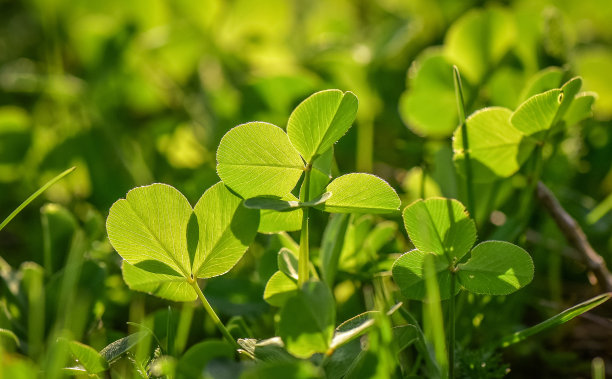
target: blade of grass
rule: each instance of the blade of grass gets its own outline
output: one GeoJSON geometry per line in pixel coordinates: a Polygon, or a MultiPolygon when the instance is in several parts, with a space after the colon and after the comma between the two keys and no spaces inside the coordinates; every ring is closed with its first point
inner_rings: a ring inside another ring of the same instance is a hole
{"type": "Polygon", "coordinates": [[[612,297],[612,293],[605,293],[600,295],[572,307],[548,319],[543,322],[529,328],[516,332],[501,339],[498,344],[499,347],[506,347],[522,341],[527,338],[543,331],[562,324],[596,307],[605,302],[612,297]]]}
{"type": "Polygon", "coordinates": [[[444,332],[444,326],[441,305],[440,294],[434,262],[432,254],[426,256],[423,266],[426,290],[426,300],[424,309],[425,315],[424,320],[427,320],[425,331],[426,336],[432,340],[436,359],[441,369],[441,374],[445,377],[452,371],[449,365],[444,332]]]}
{"type": "Polygon", "coordinates": [[[457,104],[460,126],[462,129],[462,135],[464,155],[465,165],[465,172],[467,192],[467,208],[472,218],[476,217],[475,211],[474,194],[472,175],[472,168],[470,158],[470,154],[466,118],[465,105],[461,77],[458,69],[456,65],[453,66],[454,79],[455,93],[457,104]]]}
{"type": "Polygon", "coordinates": [[[40,188],[29,197],[10,214],[0,225],[0,231],[18,214],[30,203],[41,194],[58,181],[75,170],[76,166],[66,170],[55,177],[49,181],[40,188]]]}

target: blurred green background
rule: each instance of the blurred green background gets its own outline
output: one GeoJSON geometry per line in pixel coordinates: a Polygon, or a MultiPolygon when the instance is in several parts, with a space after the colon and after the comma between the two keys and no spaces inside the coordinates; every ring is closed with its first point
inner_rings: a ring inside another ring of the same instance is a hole
{"type": "MultiPolygon", "coordinates": [[[[422,171],[428,172],[427,194],[463,198],[462,187],[453,170],[450,135],[457,123],[454,99],[446,97],[451,71],[427,77],[420,68],[431,57],[442,57],[441,68],[457,63],[465,78],[467,91],[472,93],[469,112],[490,104],[515,108],[525,85],[536,72],[553,65],[584,78],[584,90],[598,92],[593,117],[564,134],[559,152],[546,152],[552,159],[543,176],[569,210],[585,227],[596,249],[612,262],[612,217],[604,205],[594,217],[592,211],[612,193],[612,6],[608,0],[555,1],[353,0],[271,0],[267,1],[107,0],[0,0],[0,220],[45,182],[72,165],[78,170],[52,188],[0,232],[0,255],[14,267],[27,260],[43,264],[50,245],[61,243],[63,227],[75,223],[90,233],[92,257],[99,253],[115,265],[108,269],[115,274],[105,279],[107,288],[119,286],[118,259],[105,240],[103,224],[111,204],[135,186],[164,181],[180,189],[193,204],[208,187],[217,182],[215,152],[220,139],[228,129],[248,121],[266,121],[284,127],[292,109],[309,94],[322,89],[337,88],[354,92],[360,101],[356,125],[336,146],[337,172],[370,171],[389,181],[407,202],[419,196],[422,171]],[[62,211],[41,207],[46,201],[70,212],[65,221],[56,222],[53,241],[43,238],[47,214],[62,211]],[[457,43],[459,24],[481,16],[484,21],[472,33],[480,39],[474,45],[457,43]],[[492,22],[502,22],[504,27],[488,35],[492,22]]],[[[569,269],[569,277],[578,277],[577,292],[586,291],[583,277],[569,269]]],[[[125,293],[112,295],[118,303],[127,304],[125,293]]],[[[477,215],[490,231],[489,214],[477,215]]],[[[550,240],[563,240],[557,231],[550,231],[550,240]]],[[[321,232],[323,225],[315,225],[315,234],[321,232]]],[[[543,233],[554,228],[545,223],[543,233]]],[[[520,175],[514,190],[521,189],[520,175]]]]}

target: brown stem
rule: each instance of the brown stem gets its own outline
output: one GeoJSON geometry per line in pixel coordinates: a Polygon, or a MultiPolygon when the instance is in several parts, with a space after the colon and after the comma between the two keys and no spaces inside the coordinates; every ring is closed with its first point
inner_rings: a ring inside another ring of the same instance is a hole
{"type": "Polygon", "coordinates": [[[597,253],[590,244],[580,226],[565,210],[554,195],[546,185],[538,181],[537,190],[537,197],[540,202],[552,217],[557,225],[568,241],[580,254],[581,259],[587,267],[595,276],[601,288],[605,292],[612,292],[612,275],[608,269],[602,256],[597,253]]]}

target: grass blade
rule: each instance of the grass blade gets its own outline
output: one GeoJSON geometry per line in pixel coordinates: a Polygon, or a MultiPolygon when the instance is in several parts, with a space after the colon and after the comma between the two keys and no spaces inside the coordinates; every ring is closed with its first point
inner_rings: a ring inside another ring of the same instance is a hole
{"type": "Polygon", "coordinates": [[[75,170],[76,166],[66,170],[55,177],[49,181],[40,188],[29,197],[10,214],[0,225],[0,231],[22,210],[30,203],[41,194],[58,181],[70,173],[75,170]]]}
{"type": "Polygon", "coordinates": [[[605,302],[612,297],[612,293],[605,293],[600,295],[572,307],[548,319],[543,322],[529,328],[514,333],[503,338],[499,343],[499,347],[506,347],[519,342],[533,335],[562,324],[596,307],[605,302]]]}

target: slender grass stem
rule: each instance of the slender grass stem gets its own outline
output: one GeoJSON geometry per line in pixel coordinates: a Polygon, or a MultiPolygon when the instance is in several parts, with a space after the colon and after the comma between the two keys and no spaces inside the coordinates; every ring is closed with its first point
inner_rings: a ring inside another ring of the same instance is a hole
{"type": "Polygon", "coordinates": [[[227,329],[221,321],[205,297],[203,293],[198,285],[195,279],[189,282],[196,292],[202,303],[206,311],[212,319],[215,325],[221,332],[228,342],[229,342],[237,349],[241,348],[227,329]]]}
{"type": "MultiPolygon", "coordinates": [[[[304,207],[302,210],[303,214],[302,221],[302,226],[300,236],[298,267],[298,286],[301,288],[303,284],[307,282],[309,278],[309,207],[304,207]]],[[[311,163],[306,168],[304,181],[303,184],[303,191],[301,192],[300,201],[304,202],[309,200],[309,191],[311,171],[311,163]]]]}
{"type": "Polygon", "coordinates": [[[448,374],[449,379],[454,379],[455,341],[455,298],[454,294],[456,286],[456,274],[454,268],[451,271],[450,289],[449,310],[448,316],[449,318],[449,351],[448,349],[449,355],[448,361],[449,363],[449,376],[448,374]]]}
{"type": "Polygon", "coordinates": [[[466,183],[467,201],[467,210],[474,219],[476,216],[475,211],[474,193],[473,184],[472,169],[470,157],[468,134],[466,120],[465,104],[461,79],[457,66],[453,66],[454,80],[455,91],[460,125],[462,132],[462,136],[464,156],[464,163],[466,183]]]}

